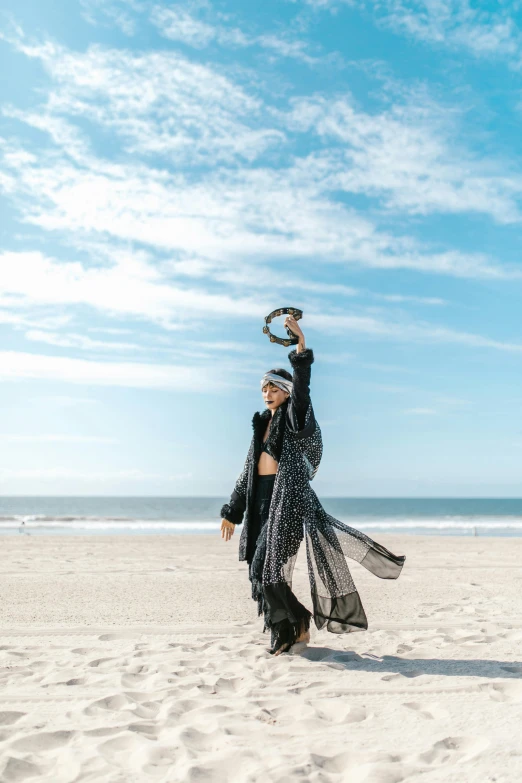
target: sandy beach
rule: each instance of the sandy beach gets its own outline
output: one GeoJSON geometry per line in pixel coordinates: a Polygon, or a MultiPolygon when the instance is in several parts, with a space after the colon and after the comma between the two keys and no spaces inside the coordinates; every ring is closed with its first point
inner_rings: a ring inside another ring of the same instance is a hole
{"type": "MultiPolygon", "coordinates": [[[[35,779],[59,783],[98,781],[129,783],[134,781],[264,783],[311,782],[396,783],[400,781],[511,782],[522,779],[522,749],[518,726],[522,702],[522,539],[380,535],[377,540],[408,559],[399,581],[380,581],[353,562],[352,570],[369,618],[370,630],[339,636],[312,629],[312,644],[301,654],[271,657],[250,597],[245,564],[237,562],[237,537],[227,545],[216,536],[4,536],[2,542],[0,621],[0,780],[5,783],[35,779]]],[[[300,599],[309,605],[304,558],[300,557],[293,586],[300,599]]]]}

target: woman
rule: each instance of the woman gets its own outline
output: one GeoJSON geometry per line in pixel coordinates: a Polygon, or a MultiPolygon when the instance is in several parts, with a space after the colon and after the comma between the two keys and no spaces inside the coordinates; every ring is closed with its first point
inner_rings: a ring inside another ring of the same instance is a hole
{"type": "Polygon", "coordinates": [[[306,348],[304,335],[298,323],[292,316],[287,316],[284,324],[300,339],[297,348],[289,353],[293,376],[283,369],[270,370],[261,380],[262,395],[267,409],[253,416],[253,436],[243,471],[237,480],[229,502],[221,510],[221,536],[229,541],[237,525],[244,523],[239,546],[239,559],[248,561],[253,598],[258,602],[258,613],[264,615],[264,630],[271,629],[271,654],[279,655],[298,641],[308,641],[311,614],[292,593],[292,573],[300,544],[305,536],[314,621],[318,630],[325,626],[330,632],[339,633],[368,628],[366,615],[346,562],[346,556],[356,560],[378,577],[396,579],[400,574],[406,557],[396,556],[361,532],[344,524],[326,513],[309,484],[317,472],[322,454],[321,432],[314,415],[309,389],[313,351],[306,348]]]}

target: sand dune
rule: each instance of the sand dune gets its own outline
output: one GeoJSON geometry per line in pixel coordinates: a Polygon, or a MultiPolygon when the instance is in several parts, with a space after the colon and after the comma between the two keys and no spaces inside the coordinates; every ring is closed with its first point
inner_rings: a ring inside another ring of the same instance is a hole
{"type": "MultiPolygon", "coordinates": [[[[522,778],[522,746],[518,730],[522,701],[522,599],[520,595],[522,539],[380,537],[386,546],[409,557],[399,582],[379,581],[358,567],[352,568],[370,619],[370,631],[340,636],[315,631],[311,645],[297,654],[271,658],[251,601],[244,566],[236,561],[236,548],[213,537],[21,537],[2,538],[0,670],[0,781],[46,780],[53,783],[161,781],[167,783],[238,782],[382,783],[452,781],[456,783],[516,782],[522,778]]],[[[306,602],[306,575],[300,562],[296,576],[296,590],[306,602]]]]}

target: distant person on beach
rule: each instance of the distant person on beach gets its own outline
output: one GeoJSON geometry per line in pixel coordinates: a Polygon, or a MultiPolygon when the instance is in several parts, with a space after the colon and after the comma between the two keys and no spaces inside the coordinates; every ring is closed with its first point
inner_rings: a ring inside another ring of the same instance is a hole
{"type": "Polygon", "coordinates": [[[326,626],[333,634],[368,628],[366,615],[346,561],[346,556],[360,563],[379,578],[396,579],[400,574],[406,557],[395,555],[360,531],[350,527],[326,513],[310,484],[318,469],[322,454],[321,431],[315,418],[309,391],[313,350],[306,347],[304,334],[293,316],[287,316],[284,323],[299,340],[297,347],[288,354],[294,375],[283,369],[272,369],[261,378],[261,389],[266,410],[253,416],[253,437],[243,470],[237,480],[229,502],[221,510],[221,535],[227,542],[232,536],[236,525],[243,524],[239,545],[239,560],[248,562],[253,599],[258,603],[258,614],[264,616],[264,630],[271,630],[271,654],[279,655],[297,642],[308,642],[311,616],[318,629],[326,626]],[[299,547],[305,537],[313,614],[301,604],[292,591],[292,574],[299,547]]]}

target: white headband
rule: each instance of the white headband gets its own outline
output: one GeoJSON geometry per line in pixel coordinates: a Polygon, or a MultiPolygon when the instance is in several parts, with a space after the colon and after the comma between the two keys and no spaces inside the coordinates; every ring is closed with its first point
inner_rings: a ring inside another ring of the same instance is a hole
{"type": "Polygon", "coordinates": [[[293,383],[285,378],[275,373],[267,372],[261,380],[261,389],[270,382],[275,386],[287,392],[291,395],[293,388],[293,383]]]}

